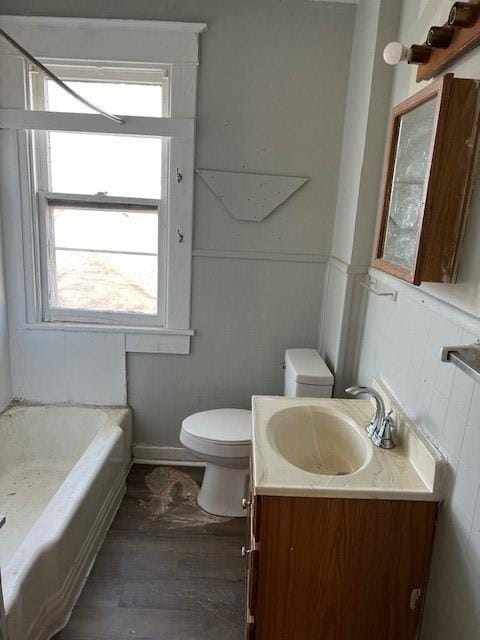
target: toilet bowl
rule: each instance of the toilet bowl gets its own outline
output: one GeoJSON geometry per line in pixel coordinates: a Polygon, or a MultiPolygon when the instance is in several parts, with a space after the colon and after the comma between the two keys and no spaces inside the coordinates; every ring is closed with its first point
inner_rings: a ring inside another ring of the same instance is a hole
{"type": "MultiPolygon", "coordinates": [[[[205,474],[197,500],[200,507],[211,514],[229,517],[241,517],[246,515],[242,505],[242,499],[248,495],[248,479],[249,459],[251,448],[251,428],[252,416],[251,411],[238,409],[214,409],[193,414],[183,421],[179,440],[193,456],[205,463],[205,474]]],[[[285,353],[285,364],[284,391],[286,396],[320,397],[331,397],[333,386],[333,376],[316,349],[288,349],[285,353]]]]}
{"type": "Polygon", "coordinates": [[[242,498],[246,495],[248,479],[249,458],[251,449],[251,411],[238,409],[215,409],[192,414],[183,421],[180,436],[181,443],[197,458],[205,462],[205,472],[201,488],[197,500],[200,507],[209,513],[229,517],[241,517],[245,515],[242,505],[242,498]]]}

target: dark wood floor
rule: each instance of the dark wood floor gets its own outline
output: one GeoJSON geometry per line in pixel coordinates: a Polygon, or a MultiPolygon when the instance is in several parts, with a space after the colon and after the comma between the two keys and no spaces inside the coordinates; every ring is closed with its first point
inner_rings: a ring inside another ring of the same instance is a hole
{"type": "Polygon", "coordinates": [[[209,516],[196,506],[195,497],[204,470],[197,468],[177,468],[134,465],[127,480],[127,492],[67,626],[56,636],[56,640],[241,640],[243,632],[244,564],[239,551],[244,543],[245,519],[226,519],[209,516]]]}

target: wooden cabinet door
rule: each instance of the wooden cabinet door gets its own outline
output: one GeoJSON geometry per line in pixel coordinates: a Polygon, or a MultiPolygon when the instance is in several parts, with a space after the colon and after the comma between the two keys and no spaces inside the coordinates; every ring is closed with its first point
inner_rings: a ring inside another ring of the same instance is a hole
{"type": "Polygon", "coordinates": [[[255,609],[255,640],[415,640],[419,626],[428,573],[437,505],[429,502],[278,497],[262,496],[262,509],[260,525],[260,549],[258,571],[258,590],[255,609]]]}

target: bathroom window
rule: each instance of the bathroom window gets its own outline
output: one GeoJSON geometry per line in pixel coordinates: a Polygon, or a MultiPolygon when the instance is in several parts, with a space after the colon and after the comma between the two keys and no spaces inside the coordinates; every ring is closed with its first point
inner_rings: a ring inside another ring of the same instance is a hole
{"type": "Polygon", "coordinates": [[[6,205],[7,270],[14,283],[10,310],[21,335],[35,344],[41,344],[48,332],[100,332],[113,335],[105,340],[128,352],[188,354],[193,331],[190,324],[195,132],[199,34],[207,28],[204,23],[0,16],[1,27],[20,46],[98,110],[87,107],[62,88],[27,57],[14,52],[15,45],[0,41],[0,134],[0,177],[2,200],[6,205]]]}
{"type": "MultiPolygon", "coordinates": [[[[164,138],[61,131],[38,131],[33,134],[39,220],[42,281],[42,312],[44,321],[67,321],[154,325],[164,325],[164,306],[166,242],[165,236],[168,186],[165,179],[168,162],[168,141],[164,138]]],[[[77,92],[91,102],[112,113],[156,118],[168,115],[168,71],[160,69],[153,72],[115,69],[52,66],[52,70],[77,92]]],[[[94,113],[36,70],[31,70],[32,106],[39,110],[68,113],[94,113]]]]}

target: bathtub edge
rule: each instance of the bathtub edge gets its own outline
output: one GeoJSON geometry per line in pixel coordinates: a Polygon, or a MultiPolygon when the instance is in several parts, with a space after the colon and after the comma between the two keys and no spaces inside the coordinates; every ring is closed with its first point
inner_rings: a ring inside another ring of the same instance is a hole
{"type": "Polygon", "coordinates": [[[125,483],[128,470],[120,473],[117,479],[116,486],[112,487],[96,520],[91,530],[91,534],[86,540],[79,552],[66,579],[60,588],[45,603],[43,609],[32,622],[24,640],[47,640],[57,634],[67,623],[88,577],[101,547],[126,492],[126,483],[125,483]]]}

